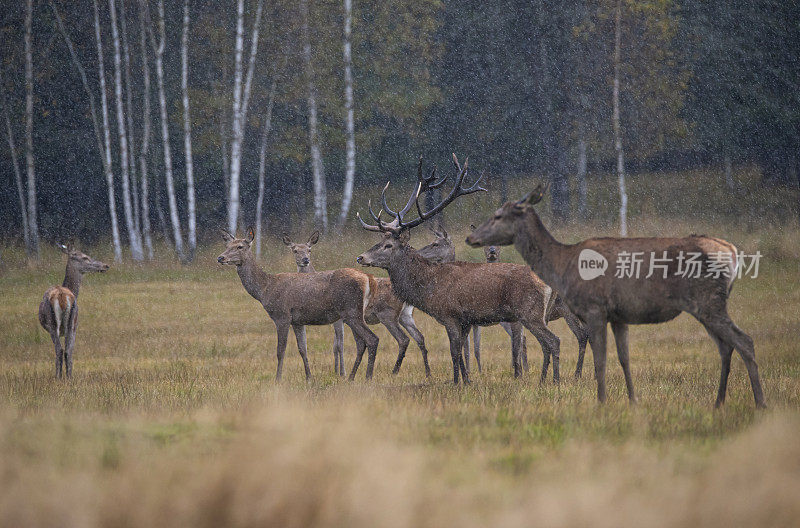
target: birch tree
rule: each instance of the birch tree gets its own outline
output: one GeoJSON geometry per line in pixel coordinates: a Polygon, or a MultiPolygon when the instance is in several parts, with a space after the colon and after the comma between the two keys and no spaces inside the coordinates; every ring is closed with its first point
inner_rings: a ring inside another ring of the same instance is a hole
{"type": "Polygon", "coordinates": [[[620,224],[620,235],[624,237],[627,236],[627,204],[628,198],[626,188],[626,183],[624,163],[624,156],[620,118],[620,104],[619,95],[620,91],[621,39],[622,7],[622,0],[617,0],[615,14],[615,26],[614,63],[613,91],[612,95],[613,101],[613,113],[612,117],[615,149],[617,160],[617,166],[618,184],[621,202],[619,210],[620,224]]]}
{"type": "Polygon", "coordinates": [[[174,185],[171,149],[169,141],[168,118],[164,79],[163,57],[165,48],[166,35],[165,28],[164,5],[163,0],[158,0],[158,29],[159,35],[158,40],[149,26],[149,33],[152,47],[154,52],[161,127],[163,148],[165,180],[169,209],[169,213],[175,247],[178,257],[182,262],[186,261],[174,185]]]}
{"type": "Polygon", "coordinates": [[[192,150],[190,109],[188,85],[188,46],[190,15],[189,8],[189,0],[184,0],[183,9],[183,19],[181,45],[181,81],[183,112],[184,140],[187,187],[188,231],[188,260],[193,261],[196,249],[196,208],[192,150]]]}
{"type": "Polygon", "coordinates": [[[134,217],[134,225],[139,238],[141,249],[142,239],[139,188],[136,172],[136,150],[133,120],[133,107],[132,100],[133,94],[131,83],[130,50],[128,40],[127,20],[125,4],[124,0],[120,0],[120,25],[124,66],[125,111],[128,142],[129,164],[134,217]]]}
{"type": "Polygon", "coordinates": [[[135,226],[130,187],[129,158],[127,132],[123,98],[121,44],[116,13],[116,0],[108,0],[114,55],[114,86],[116,113],[119,141],[119,153],[121,173],[124,217],[129,237],[131,255],[134,261],[142,261],[144,257],[140,238],[135,226]]]}
{"type": "Polygon", "coordinates": [[[261,138],[259,154],[258,185],[258,190],[256,206],[256,215],[255,242],[256,256],[260,258],[261,252],[262,228],[263,224],[263,205],[265,189],[266,154],[269,134],[271,129],[272,113],[276,88],[276,79],[273,75],[273,80],[270,89],[267,108],[261,138]]]}
{"type": "Polygon", "coordinates": [[[351,39],[352,15],[352,0],[344,0],[344,32],[343,49],[345,92],[346,134],[346,170],[342,201],[342,206],[338,222],[338,230],[341,231],[345,225],[352,201],[352,196],[355,174],[355,147],[354,124],[353,90],[351,39]]]}
{"type": "Polygon", "coordinates": [[[33,72],[32,49],[32,0],[27,0],[26,4],[24,44],[25,50],[25,91],[26,95],[25,116],[25,146],[27,181],[27,219],[29,231],[29,244],[27,248],[28,255],[39,259],[39,238],[37,212],[36,182],[33,149],[33,72]]]}
{"type": "Polygon", "coordinates": [[[243,65],[244,41],[244,0],[237,0],[237,20],[236,27],[232,121],[232,133],[230,153],[230,163],[228,193],[228,230],[235,233],[240,211],[240,186],[242,146],[253,77],[254,73],[259,40],[260,24],[263,11],[263,0],[258,1],[251,36],[247,71],[245,75],[243,65]]]}
{"type": "Polygon", "coordinates": [[[21,172],[18,161],[16,144],[13,129],[4,94],[1,89],[2,84],[0,82],[0,104],[2,104],[7,134],[7,139],[9,146],[15,178],[16,187],[20,206],[21,218],[25,247],[30,247],[30,235],[28,223],[27,210],[24,185],[21,172]]]}
{"type": "Polygon", "coordinates": [[[139,9],[139,33],[142,68],[143,89],[142,122],[142,140],[139,158],[141,190],[142,226],[142,233],[149,260],[153,259],[153,252],[152,233],[150,221],[149,203],[148,160],[151,129],[151,110],[150,71],[146,41],[146,12],[144,7],[140,2],[139,9]]]}
{"type": "Polygon", "coordinates": [[[314,80],[314,73],[312,61],[312,53],[310,40],[308,0],[301,0],[300,4],[301,16],[301,28],[307,89],[308,122],[309,144],[312,168],[314,195],[314,220],[316,225],[321,225],[323,232],[327,232],[328,221],[327,216],[327,193],[323,162],[319,143],[317,125],[317,95],[314,80]]]}
{"type": "Polygon", "coordinates": [[[97,0],[93,0],[94,22],[95,34],[98,53],[98,72],[100,85],[102,120],[103,144],[103,163],[107,186],[114,252],[116,262],[122,262],[122,251],[117,217],[114,190],[114,177],[112,167],[110,129],[106,91],[106,83],[104,66],[103,51],[99,17],[99,8],[97,0]]]}

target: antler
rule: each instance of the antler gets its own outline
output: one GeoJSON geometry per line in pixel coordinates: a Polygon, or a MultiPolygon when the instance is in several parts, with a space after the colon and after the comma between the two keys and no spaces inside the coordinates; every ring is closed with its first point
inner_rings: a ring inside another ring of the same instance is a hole
{"type": "Polygon", "coordinates": [[[448,175],[436,181],[436,170],[435,166],[427,178],[422,173],[422,159],[421,155],[418,167],[418,182],[405,207],[398,212],[393,212],[386,202],[386,191],[390,185],[388,181],[382,192],[383,209],[393,215],[395,219],[388,223],[383,222],[380,218],[381,213],[375,215],[372,211],[370,203],[369,210],[377,225],[370,225],[363,221],[357,212],[357,216],[363,228],[377,232],[391,232],[397,234],[417,226],[439,213],[448,205],[458,197],[480,191],[487,191],[480,184],[483,174],[469,187],[465,188],[463,182],[468,170],[468,159],[462,168],[457,158],[453,153],[453,161],[458,173],[455,185],[447,197],[427,212],[423,212],[419,202],[419,197],[423,192],[440,187],[447,181],[448,175]],[[404,218],[415,203],[419,216],[409,222],[404,222],[404,218]]]}

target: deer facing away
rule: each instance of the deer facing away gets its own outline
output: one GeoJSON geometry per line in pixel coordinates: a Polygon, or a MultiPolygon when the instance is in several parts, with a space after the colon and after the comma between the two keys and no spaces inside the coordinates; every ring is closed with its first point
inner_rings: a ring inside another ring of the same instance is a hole
{"type": "Polygon", "coordinates": [[[58,378],[62,377],[63,363],[66,362],[66,376],[70,378],[72,374],[74,346],[78,323],[78,313],[77,298],[84,273],[105,272],[110,266],[75,249],[70,241],[66,246],[60,245],[61,251],[67,255],[67,262],[65,276],[62,286],[53,286],[46,291],[39,306],[38,315],[40,324],[50,335],[55,348],[55,371],[58,378]],[[60,344],[63,336],[65,345],[60,344]]]}
{"type": "MultiPolygon", "coordinates": [[[[554,379],[558,379],[559,338],[546,327],[544,307],[550,303],[551,288],[535,278],[527,267],[514,264],[432,263],[420,256],[408,243],[408,230],[433,217],[459,196],[483,190],[479,185],[480,178],[469,189],[463,186],[468,164],[462,168],[453,156],[458,173],[455,184],[449,195],[428,211],[423,211],[419,201],[420,194],[443,185],[447,178],[436,181],[435,170],[427,177],[423,176],[421,158],[418,170],[418,182],[407,203],[399,212],[392,211],[386,202],[386,187],[382,194],[383,208],[395,218],[388,224],[370,210],[375,224],[367,224],[358,216],[364,229],[389,234],[356,259],[361,265],[381,267],[388,270],[394,293],[402,300],[426,312],[445,327],[449,338],[454,384],[463,377],[464,383],[469,383],[469,374],[466,369],[462,353],[465,338],[470,326],[503,322],[521,322],[541,343],[544,356],[543,373],[552,355],[554,368],[554,379]],[[418,217],[408,222],[405,215],[416,205],[418,217]]],[[[512,347],[516,376],[521,374],[518,358],[518,347],[512,347]]],[[[520,335],[514,335],[514,343],[520,342],[520,335]]]]}
{"type": "Polygon", "coordinates": [[[716,406],[721,406],[725,400],[732,353],[736,348],[745,363],[757,408],[766,407],[759,376],[752,339],[732,321],[727,311],[727,302],[737,270],[736,247],[725,240],[705,236],[692,236],[681,238],[594,238],[570,245],[561,244],[545,228],[534,207],[543,197],[547,187],[540,185],[521,200],[505,203],[493,216],[469,235],[465,241],[472,246],[514,245],[534,270],[558,291],[568,306],[588,327],[594,362],[598,401],[603,402],[607,398],[605,377],[607,324],[611,323],[630,401],[636,401],[629,365],[628,328],[630,324],[663,323],[686,311],[700,322],[717,345],[721,360],[721,371],[716,406]],[[579,274],[579,256],[585,250],[591,250],[610,263],[615,263],[620,255],[649,254],[652,261],[642,263],[653,270],[654,257],[662,259],[661,267],[647,278],[609,273],[585,281],[579,274]],[[727,274],[688,276],[681,274],[681,256],[696,254],[704,269],[720,255],[733,256],[727,267],[727,274]]]}
{"type": "MultiPolygon", "coordinates": [[[[376,286],[374,294],[365,311],[365,321],[371,325],[379,323],[383,324],[398,343],[398,356],[392,373],[397,374],[407,351],[410,341],[403,328],[410,334],[421,350],[426,376],[430,377],[430,369],[428,361],[428,354],[423,334],[417,327],[413,317],[413,307],[402,302],[392,293],[390,280],[386,278],[376,277],[375,282],[376,286]]],[[[308,273],[316,271],[311,260],[311,247],[319,241],[319,231],[314,231],[306,243],[293,242],[288,235],[284,234],[283,241],[293,252],[299,273],[308,273]]],[[[334,341],[334,353],[337,372],[343,375],[343,324],[341,320],[334,323],[335,336],[334,341]]]]}
{"type": "Polygon", "coordinates": [[[277,333],[277,364],[276,381],[281,379],[284,356],[290,327],[294,330],[300,355],[303,361],[306,379],[310,379],[304,325],[329,325],[340,319],[351,328],[357,347],[357,356],[349,379],[353,379],[366,349],[368,353],[367,380],[372,376],[379,338],[369,329],[364,321],[364,312],[375,293],[375,280],[371,275],[349,268],[311,273],[290,273],[268,274],[257,265],[250,246],[254,238],[253,228],[249,227],[245,238],[238,238],[223,230],[223,236],[226,242],[226,249],[218,258],[219,263],[235,266],[243,286],[250,295],[260,302],[276,325],[277,333]]]}

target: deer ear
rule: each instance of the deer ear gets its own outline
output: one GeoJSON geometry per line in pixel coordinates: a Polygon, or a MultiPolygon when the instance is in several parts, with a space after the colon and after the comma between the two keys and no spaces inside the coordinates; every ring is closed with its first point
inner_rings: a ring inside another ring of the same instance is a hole
{"type": "Polygon", "coordinates": [[[248,244],[250,243],[254,240],[255,236],[254,230],[253,226],[249,226],[246,231],[246,237],[245,239],[248,244]]]}
{"type": "Polygon", "coordinates": [[[308,240],[308,245],[312,245],[316,244],[319,240],[320,234],[318,230],[315,230],[311,235],[308,240]]]}
{"type": "Polygon", "coordinates": [[[62,244],[58,244],[59,249],[62,253],[67,254],[69,254],[70,250],[70,248],[66,245],[62,244]]]}
{"type": "Polygon", "coordinates": [[[225,242],[229,242],[235,239],[235,237],[226,230],[221,228],[220,227],[220,232],[225,242]]]}
{"type": "Polygon", "coordinates": [[[549,187],[549,183],[545,185],[539,183],[536,188],[529,193],[522,199],[516,205],[534,205],[540,202],[547,191],[549,187]]]}
{"type": "Polygon", "coordinates": [[[292,244],[292,242],[288,234],[283,232],[281,240],[287,246],[291,246],[292,244]]]}

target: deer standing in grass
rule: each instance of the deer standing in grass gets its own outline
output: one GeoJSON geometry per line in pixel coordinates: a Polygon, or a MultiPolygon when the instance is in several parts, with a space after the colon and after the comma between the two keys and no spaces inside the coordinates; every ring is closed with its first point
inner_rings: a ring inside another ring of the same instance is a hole
{"type": "MultiPolygon", "coordinates": [[[[462,354],[463,345],[470,326],[503,322],[521,322],[541,343],[544,356],[543,373],[552,356],[554,367],[554,379],[558,380],[559,338],[547,328],[545,307],[550,303],[551,289],[535,277],[526,266],[501,263],[497,264],[485,264],[458,262],[437,264],[430,262],[418,254],[408,243],[409,230],[431,218],[460,196],[484,190],[479,184],[480,178],[470,187],[464,187],[463,182],[468,170],[468,162],[461,168],[455,156],[453,160],[458,172],[455,184],[449,195],[428,211],[423,211],[419,201],[420,194],[443,185],[447,178],[436,181],[435,170],[427,177],[423,176],[421,158],[418,170],[418,182],[407,203],[399,212],[393,212],[386,202],[386,186],[382,194],[383,209],[395,218],[387,223],[381,220],[381,213],[375,216],[370,206],[370,212],[376,224],[368,224],[358,216],[362,226],[368,230],[387,234],[382,240],[357,258],[359,264],[387,269],[394,293],[403,301],[429,314],[445,327],[449,338],[454,384],[462,378],[465,384],[470,382],[462,354]],[[409,221],[405,217],[416,204],[418,217],[409,221]]],[[[518,358],[519,349],[512,347],[516,377],[522,374],[518,358]]],[[[520,343],[520,330],[514,337],[513,342],[520,343]]]]}
{"type": "MultiPolygon", "coordinates": [[[[430,369],[428,361],[428,353],[423,335],[417,327],[413,318],[413,307],[402,302],[392,293],[389,279],[376,277],[375,282],[376,286],[374,294],[365,312],[365,320],[370,326],[379,323],[383,324],[398,343],[398,356],[392,374],[398,373],[410,341],[403,328],[410,334],[421,350],[426,377],[430,377],[430,369]]],[[[316,272],[311,260],[311,247],[319,241],[319,231],[314,231],[306,243],[293,242],[288,235],[283,234],[283,242],[292,250],[299,273],[307,273],[316,272]]],[[[343,347],[343,324],[340,319],[334,323],[334,352],[336,373],[344,376],[343,347]]]]}
{"type": "Polygon", "coordinates": [[[59,245],[61,251],[67,255],[67,262],[65,276],[62,286],[53,286],[46,291],[42,301],[39,306],[38,315],[40,324],[50,335],[55,348],[55,363],[56,377],[62,378],[63,364],[66,363],[66,375],[69,379],[72,374],[74,346],[78,323],[78,313],[77,298],[84,273],[103,272],[109,270],[109,265],[94,259],[75,249],[71,242],[66,245],[59,245]],[[63,336],[65,345],[60,344],[63,336]]]}
{"type": "Polygon", "coordinates": [[[219,263],[235,266],[243,286],[250,295],[260,302],[276,325],[277,333],[277,364],[276,381],[281,379],[284,356],[290,327],[294,330],[300,355],[303,361],[306,379],[311,377],[307,356],[305,325],[329,325],[341,320],[351,328],[357,347],[357,357],[349,379],[353,380],[366,348],[369,356],[366,376],[368,380],[372,377],[379,338],[369,329],[364,321],[364,313],[375,292],[375,280],[371,275],[349,268],[311,273],[290,273],[268,274],[257,265],[250,246],[254,238],[253,228],[249,227],[245,238],[238,238],[223,230],[226,249],[217,259],[219,263]]]}
{"type": "Polygon", "coordinates": [[[744,361],[750,380],[756,406],[762,408],[766,406],[759,377],[752,339],[735,325],[727,311],[727,301],[738,270],[737,250],[734,245],[722,239],[695,235],[682,238],[595,238],[569,245],[558,242],[544,226],[534,208],[544,195],[546,187],[540,185],[521,200],[506,203],[488,220],[467,237],[466,241],[470,246],[514,245],[535,272],[555,288],[567,305],[588,327],[594,362],[598,401],[606,401],[606,384],[605,377],[607,324],[611,324],[629,398],[634,403],[635,397],[629,364],[628,325],[662,323],[673,319],[683,312],[689,313],[700,322],[717,345],[722,361],[716,408],[724,404],[732,354],[735,348],[744,361]],[[581,277],[580,262],[592,258],[599,266],[617,263],[617,272],[581,277]],[[637,255],[641,266],[649,274],[627,273],[637,255]],[[687,274],[690,260],[694,262],[691,274],[687,274]],[[709,269],[716,269],[717,273],[708,274],[709,269]]]}

